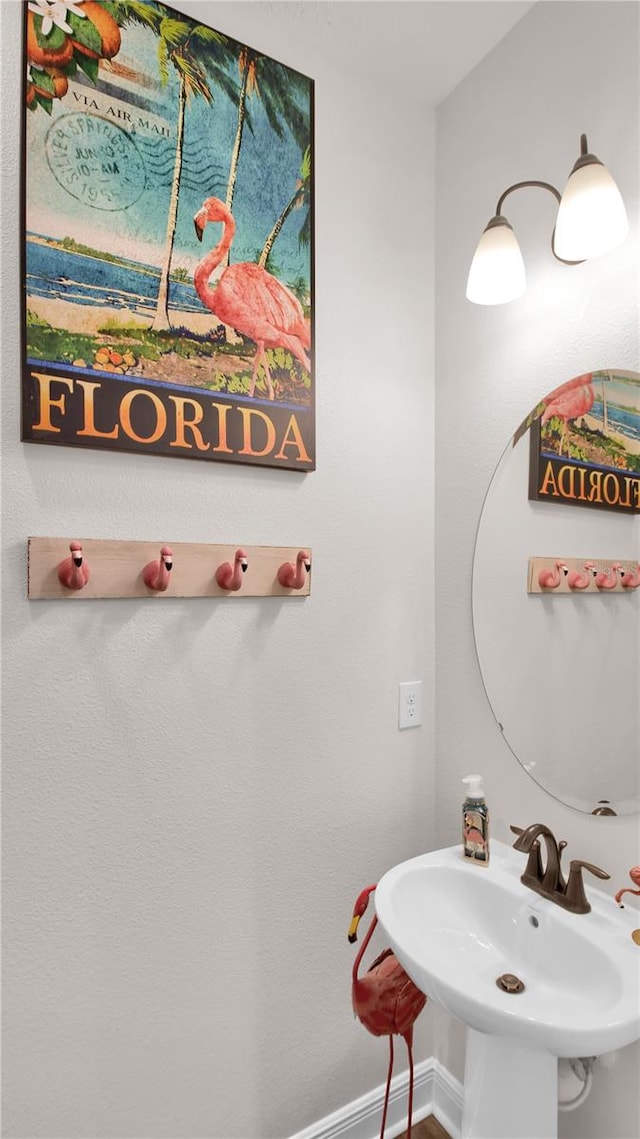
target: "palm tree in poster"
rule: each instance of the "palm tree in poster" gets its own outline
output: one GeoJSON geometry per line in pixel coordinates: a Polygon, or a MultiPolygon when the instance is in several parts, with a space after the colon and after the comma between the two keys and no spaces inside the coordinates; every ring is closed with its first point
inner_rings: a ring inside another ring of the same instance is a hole
{"type": "Polygon", "coordinates": [[[299,233],[299,245],[308,246],[310,239],[310,211],[311,173],[311,157],[310,146],[307,146],[304,152],[298,178],[296,182],[294,193],[276,221],[265,243],[259,259],[259,266],[265,267],[274,244],[287,218],[293,209],[306,206],[307,211],[299,233]]]}
{"type": "Polygon", "coordinates": [[[170,271],[175,237],[183,160],[185,115],[190,98],[202,97],[211,105],[213,98],[210,84],[211,80],[232,100],[237,99],[237,90],[225,66],[230,58],[226,37],[214,30],[185,18],[177,18],[161,5],[152,6],[142,0],[126,0],[123,14],[126,20],[151,28],[158,37],[158,62],[161,82],[165,86],[169,81],[171,64],[178,76],[178,111],[176,127],[176,144],[168,210],[164,253],[161,269],[155,316],[151,327],[155,331],[164,331],[170,328],[168,304],[170,271]]]}
{"type": "Polygon", "coordinates": [[[305,77],[251,48],[242,45],[238,59],[240,78],[235,138],[232,150],[226,198],[227,209],[232,210],[234,193],[237,179],[240,155],[245,124],[252,128],[248,115],[247,99],[254,94],[260,99],[270,126],[277,138],[283,138],[287,126],[303,154],[309,148],[310,124],[303,109],[309,98],[309,82],[305,77]]]}

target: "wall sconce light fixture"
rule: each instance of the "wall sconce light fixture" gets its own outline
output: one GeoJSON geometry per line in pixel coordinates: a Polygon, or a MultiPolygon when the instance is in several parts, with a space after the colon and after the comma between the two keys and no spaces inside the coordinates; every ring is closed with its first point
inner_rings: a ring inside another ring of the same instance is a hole
{"type": "Polygon", "coordinates": [[[552,184],[541,181],[523,181],[508,187],[498,200],[495,214],[488,223],[479,241],[468,275],[466,295],[472,303],[487,305],[503,304],[521,296],[525,288],[525,269],[520,249],[511,225],[501,212],[504,201],[509,194],[524,187],[538,187],[549,191],[556,198],[559,207],[551,242],[552,251],[557,260],[570,265],[578,264],[607,252],[620,245],[628,233],[628,223],[622,196],[609,172],[596,156],[588,152],[587,137],[583,134],[580,141],[580,154],[574,165],[562,195],[552,184]]]}

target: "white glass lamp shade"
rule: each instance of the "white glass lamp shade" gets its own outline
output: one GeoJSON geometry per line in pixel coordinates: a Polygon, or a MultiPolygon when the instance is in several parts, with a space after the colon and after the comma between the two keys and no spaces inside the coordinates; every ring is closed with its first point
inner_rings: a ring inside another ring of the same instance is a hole
{"type": "Polygon", "coordinates": [[[568,261],[583,261],[605,253],[622,243],[628,232],[628,222],[623,200],[616,184],[606,168],[599,161],[595,160],[575,168],[570,176],[561,199],[557,217],[554,240],[554,252],[558,258],[568,261]]]}
{"type": "Polygon", "coordinates": [[[506,303],[524,294],[526,284],[524,263],[515,235],[508,221],[499,214],[488,223],[479,241],[469,272],[466,291],[467,299],[473,303],[485,305],[494,305],[506,303]]]}

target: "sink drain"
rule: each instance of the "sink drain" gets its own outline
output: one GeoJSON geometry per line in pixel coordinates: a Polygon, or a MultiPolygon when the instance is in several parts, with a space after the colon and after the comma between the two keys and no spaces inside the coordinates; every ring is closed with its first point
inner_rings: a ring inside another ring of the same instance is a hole
{"type": "Polygon", "coordinates": [[[523,992],[525,988],[524,984],[515,974],[505,973],[497,978],[496,983],[499,988],[504,991],[511,994],[515,994],[523,992]]]}

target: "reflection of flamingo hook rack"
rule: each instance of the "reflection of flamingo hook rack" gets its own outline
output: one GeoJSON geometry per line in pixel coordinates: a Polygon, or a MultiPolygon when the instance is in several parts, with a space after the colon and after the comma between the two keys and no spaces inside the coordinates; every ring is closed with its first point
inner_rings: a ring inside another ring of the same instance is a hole
{"type": "Polygon", "coordinates": [[[306,579],[305,574],[310,573],[311,569],[310,554],[305,550],[300,550],[297,555],[295,565],[291,562],[285,562],[280,565],[277,575],[277,579],[280,585],[286,588],[295,589],[300,589],[304,586],[306,579]]]}
{"type": "Polygon", "coordinates": [[[622,569],[620,575],[623,588],[628,589],[637,589],[640,585],[640,564],[638,564],[637,570],[633,573],[622,569]]]}
{"type": "Polygon", "coordinates": [[[160,553],[160,557],[158,561],[152,561],[147,564],[143,571],[143,579],[148,588],[156,591],[163,592],[168,588],[171,578],[171,572],[173,568],[173,554],[170,546],[162,546],[160,553]]]}
{"type": "Polygon", "coordinates": [[[573,590],[580,590],[588,588],[593,578],[595,578],[596,570],[593,562],[586,562],[583,567],[586,572],[581,574],[577,569],[571,570],[568,575],[567,582],[568,587],[573,590]]]}
{"type": "Polygon", "coordinates": [[[226,562],[220,565],[216,571],[215,575],[215,579],[219,587],[228,591],[236,591],[240,590],[242,584],[243,576],[248,567],[248,561],[246,553],[243,549],[237,549],[235,555],[233,567],[230,562],[226,562]]]}
{"type": "Polygon", "coordinates": [[[613,562],[609,571],[597,573],[595,577],[595,583],[598,589],[603,589],[610,590],[614,589],[618,583],[618,571],[623,568],[619,562],[613,562]]]}
{"type": "Polygon", "coordinates": [[[88,565],[84,561],[82,544],[78,541],[72,541],[69,547],[71,555],[59,563],[57,572],[60,583],[66,588],[72,590],[82,590],[91,577],[88,565]]]}
{"type": "Polygon", "coordinates": [[[555,562],[554,569],[540,569],[538,576],[538,583],[541,588],[554,589],[560,585],[562,579],[560,571],[566,576],[568,572],[568,568],[564,562],[558,560],[555,562]]]}

